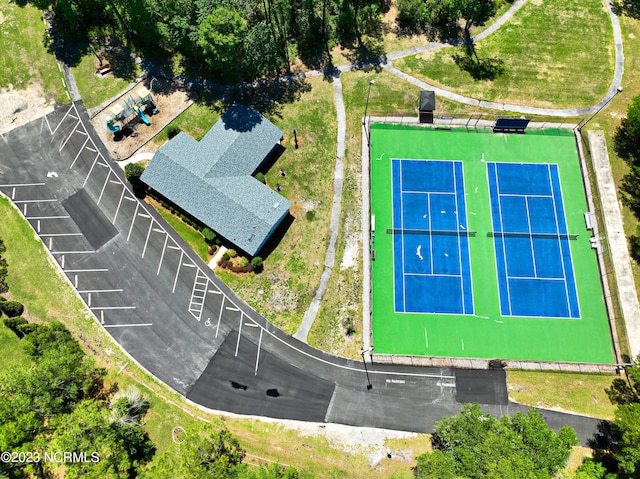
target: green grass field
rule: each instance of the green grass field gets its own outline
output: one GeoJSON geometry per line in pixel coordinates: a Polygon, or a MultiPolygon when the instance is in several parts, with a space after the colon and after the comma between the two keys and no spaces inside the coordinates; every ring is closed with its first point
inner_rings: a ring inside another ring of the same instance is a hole
{"type": "Polygon", "coordinates": [[[374,124],[371,131],[372,151],[372,212],[376,217],[376,260],[372,262],[372,278],[373,342],[377,353],[556,361],[612,363],[613,359],[612,347],[595,254],[590,245],[588,232],[585,228],[583,213],[587,209],[580,169],[573,135],[546,135],[531,133],[524,135],[506,135],[487,132],[469,133],[464,130],[442,131],[420,127],[374,124]],[[474,316],[394,313],[393,235],[385,234],[385,229],[392,226],[390,158],[462,160],[468,215],[468,229],[478,231],[477,236],[469,239],[473,288],[474,316]],[[500,313],[493,238],[486,235],[492,228],[486,164],[480,160],[483,154],[486,162],[558,163],[565,212],[569,233],[580,236],[570,244],[581,314],[580,319],[502,317],[500,313]]]}

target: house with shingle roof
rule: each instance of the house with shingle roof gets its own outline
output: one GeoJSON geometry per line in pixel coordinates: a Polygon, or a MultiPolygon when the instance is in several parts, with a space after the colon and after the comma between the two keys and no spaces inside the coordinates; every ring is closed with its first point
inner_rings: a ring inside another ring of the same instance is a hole
{"type": "Polygon", "coordinates": [[[263,164],[279,153],[283,132],[255,110],[234,103],[199,142],[181,132],[164,145],[157,151],[142,175],[141,180],[161,195],[251,256],[256,256],[267,240],[289,213],[291,202],[253,177],[263,164]]]}

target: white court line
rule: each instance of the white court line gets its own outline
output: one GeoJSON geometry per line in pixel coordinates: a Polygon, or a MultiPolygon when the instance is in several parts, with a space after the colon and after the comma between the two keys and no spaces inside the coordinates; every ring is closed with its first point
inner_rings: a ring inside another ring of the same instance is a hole
{"type": "MultiPolygon", "coordinates": [[[[52,136],[56,133],[58,129],[67,117],[73,108],[76,106],[72,103],[69,109],[60,121],[58,125],[55,130],[52,131],[48,121],[47,116],[44,116],[52,136]]],[[[76,117],[71,116],[74,118],[76,117]]]]}
{"type": "Polygon", "coordinates": [[[87,138],[78,152],[75,157],[69,168],[70,169],[72,169],[74,166],[77,160],[83,151],[84,148],[89,140],[89,137],[87,137],[87,138]]]}
{"type": "Polygon", "coordinates": [[[136,309],[136,306],[93,306],[89,309],[96,310],[125,310],[136,309]]]}
{"type": "MultiPolygon", "coordinates": [[[[512,311],[510,291],[509,275],[507,266],[507,262],[506,245],[504,239],[502,242],[502,249],[505,277],[508,306],[507,304],[509,315],[512,315],[512,311]]],[[[504,232],[503,221],[502,208],[501,201],[501,197],[499,189],[499,184],[498,167],[496,163],[493,163],[494,167],[495,185],[495,189],[497,197],[498,209],[498,214],[500,222],[500,232],[504,232]]],[[[495,239],[494,241],[494,250],[495,248],[495,239]]],[[[493,217],[492,222],[493,224],[493,217]]],[[[497,257],[496,262],[497,264],[497,257]]]]}
{"type": "Polygon", "coordinates": [[[136,207],[133,218],[132,218],[130,227],[127,238],[127,242],[129,242],[129,241],[132,231],[138,211],[140,204],[139,202],[136,202],[136,207]]]}
{"type": "Polygon", "coordinates": [[[429,346],[428,339],[428,335],[427,330],[428,329],[424,328],[425,338],[425,342],[426,348],[427,350],[429,346]]]}
{"type": "Polygon", "coordinates": [[[255,365],[254,376],[257,376],[257,373],[260,355],[261,345],[262,338],[264,329],[260,326],[260,333],[257,351],[256,361],[255,365]]]}
{"type": "Polygon", "coordinates": [[[153,228],[154,219],[151,220],[148,231],[145,241],[141,258],[144,258],[146,251],[150,235],[153,228]]]}
{"type": "Polygon", "coordinates": [[[66,269],[68,270],[63,269],[63,272],[68,273],[90,272],[108,272],[109,270],[105,268],[98,268],[94,269],[66,269]]]}
{"type": "Polygon", "coordinates": [[[123,184],[123,187],[121,195],[118,203],[117,208],[112,221],[112,224],[115,224],[116,219],[119,213],[120,208],[123,200],[126,189],[123,184]]]}
{"type": "Polygon", "coordinates": [[[529,203],[527,195],[521,195],[524,196],[526,213],[527,217],[527,226],[529,230],[529,239],[530,243],[531,253],[530,252],[533,267],[534,277],[537,277],[537,270],[536,265],[533,239],[533,235],[531,225],[531,217],[529,207],[529,203]]]}
{"type": "Polygon", "coordinates": [[[42,186],[46,184],[44,183],[18,183],[16,184],[0,184],[0,188],[12,188],[21,187],[38,186],[42,186]]]}
{"type": "Polygon", "coordinates": [[[132,324],[114,325],[103,325],[105,329],[106,328],[114,328],[135,327],[147,327],[152,326],[152,323],[136,323],[132,324]]]}
{"type": "Polygon", "coordinates": [[[96,289],[92,290],[78,290],[78,293],[98,293],[117,292],[122,292],[125,290],[121,289],[96,289]]]}
{"type": "MultiPolygon", "coordinates": [[[[558,236],[558,239],[561,257],[562,269],[564,278],[565,292],[569,317],[573,317],[571,314],[571,302],[570,300],[567,273],[564,262],[562,243],[561,239],[558,236]]],[[[560,235],[559,222],[556,200],[553,188],[553,179],[551,175],[551,165],[547,165],[552,195],[554,210],[554,214],[556,225],[556,230],[560,235]]],[[[573,264],[570,245],[567,245],[569,250],[569,256],[573,270],[573,264]]],[[[569,231],[565,212],[565,216],[564,220],[568,235],[569,231]]],[[[561,195],[559,200],[564,204],[562,196],[562,189],[560,188],[561,195]]],[[[559,171],[556,164],[555,165],[558,177],[559,182],[559,171]]],[[[576,289],[576,301],[577,299],[577,286],[576,289]]],[[[575,283],[575,272],[574,274],[574,285],[575,283]]],[[[579,301],[578,303],[578,313],[579,311],[579,301]]],[[[580,312],[577,316],[580,317],[580,312]]]]}
{"type": "Polygon", "coordinates": [[[184,252],[181,248],[181,255],[178,264],[174,279],[174,285],[173,283],[172,293],[175,293],[177,282],[179,276],[179,272],[181,267],[184,254],[184,252]]]}
{"type": "Polygon", "coordinates": [[[223,296],[218,317],[216,332],[215,338],[216,337],[217,339],[218,335],[220,326],[221,318],[224,308],[224,304],[226,297],[227,296],[223,296]]]}
{"type": "Polygon", "coordinates": [[[83,234],[78,232],[79,233],[51,233],[47,234],[43,233],[39,233],[37,234],[41,237],[56,237],[75,236],[83,236],[83,234]]]}
{"type": "Polygon", "coordinates": [[[242,331],[243,319],[243,313],[241,313],[240,320],[238,336],[235,353],[235,357],[239,356],[238,355],[239,345],[242,331]]]}
{"type": "Polygon", "coordinates": [[[165,240],[162,251],[157,270],[157,275],[159,275],[165,253],[166,252],[169,235],[165,235],[165,240]]]}
{"type": "Polygon", "coordinates": [[[97,153],[96,157],[95,157],[91,167],[88,172],[83,183],[83,187],[85,186],[97,162],[100,155],[101,154],[97,153]]]}
{"type": "Polygon", "coordinates": [[[107,176],[108,177],[106,177],[98,199],[96,204],[99,205],[103,196],[105,190],[108,183],[108,181],[112,172],[110,168],[107,176]]]}
{"type": "Polygon", "coordinates": [[[95,250],[87,250],[85,251],[50,251],[50,253],[54,255],[57,254],[95,254],[95,250]]]}

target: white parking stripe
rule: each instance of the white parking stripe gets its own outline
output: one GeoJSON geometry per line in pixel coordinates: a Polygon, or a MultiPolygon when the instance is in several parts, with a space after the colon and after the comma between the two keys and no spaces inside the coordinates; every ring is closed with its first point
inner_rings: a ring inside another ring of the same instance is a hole
{"type": "Polygon", "coordinates": [[[114,328],[133,327],[147,327],[152,326],[152,323],[135,323],[133,324],[112,325],[104,325],[105,328],[114,328]]]}

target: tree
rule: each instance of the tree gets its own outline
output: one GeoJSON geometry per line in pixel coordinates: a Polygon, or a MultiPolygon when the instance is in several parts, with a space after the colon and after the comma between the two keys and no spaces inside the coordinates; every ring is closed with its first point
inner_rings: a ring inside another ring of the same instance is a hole
{"type": "Polygon", "coordinates": [[[417,465],[414,470],[414,476],[419,479],[443,478],[496,479],[508,477],[531,478],[541,479],[553,477],[566,463],[572,447],[578,443],[575,432],[566,426],[557,434],[547,426],[539,412],[530,408],[527,414],[517,413],[511,418],[504,416],[499,420],[482,413],[478,404],[466,404],[457,416],[445,418],[436,424],[433,442],[434,452],[417,457],[417,465]]]}
{"type": "Polygon", "coordinates": [[[148,436],[138,424],[123,424],[113,420],[113,416],[104,405],[94,400],[87,400],[79,404],[70,414],[57,417],[52,424],[56,429],[48,446],[51,450],[85,452],[88,456],[81,461],[71,461],[65,463],[67,479],[81,478],[132,477],[139,465],[149,461],[153,454],[154,448],[148,436]]]}
{"type": "Polygon", "coordinates": [[[638,163],[640,160],[640,95],[634,98],[627,109],[627,117],[622,119],[620,124],[617,129],[614,138],[614,147],[619,157],[627,161],[631,165],[640,166],[638,163]]]}
{"type": "Polygon", "coordinates": [[[142,174],[143,174],[145,169],[143,165],[137,162],[138,163],[130,163],[125,166],[124,171],[125,178],[132,184],[138,183],[142,174]]]}
{"type": "Polygon", "coordinates": [[[237,440],[222,425],[205,423],[195,423],[185,428],[184,432],[179,437],[179,443],[175,443],[155,462],[153,467],[145,472],[142,477],[152,479],[205,479],[212,478],[231,479],[236,478],[241,466],[244,453],[237,440]]]}
{"type": "Polygon", "coordinates": [[[229,80],[233,80],[238,77],[242,46],[242,42],[247,30],[247,22],[237,11],[221,7],[212,11],[200,25],[198,43],[202,50],[206,62],[213,70],[224,75],[229,80]]]}

